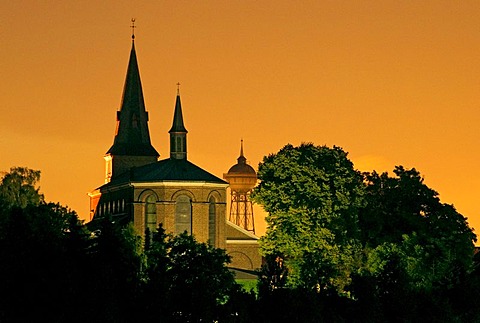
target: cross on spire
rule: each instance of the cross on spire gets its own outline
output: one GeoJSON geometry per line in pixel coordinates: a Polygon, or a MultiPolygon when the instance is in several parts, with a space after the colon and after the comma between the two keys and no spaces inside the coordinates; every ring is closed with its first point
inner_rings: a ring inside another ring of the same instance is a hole
{"type": "Polygon", "coordinates": [[[135,23],[135,18],[132,18],[131,21],[132,25],[130,26],[132,29],[132,40],[134,40],[135,39],[134,30],[136,28],[135,23]]]}
{"type": "Polygon", "coordinates": [[[181,83],[180,85],[179,81],[176,85],[177,85],[177,95],[179,95],[179,91],[181,83]]]}

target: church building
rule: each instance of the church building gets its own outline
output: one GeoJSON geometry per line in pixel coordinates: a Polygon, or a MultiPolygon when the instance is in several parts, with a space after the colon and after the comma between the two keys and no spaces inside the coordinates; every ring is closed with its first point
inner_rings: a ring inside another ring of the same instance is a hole
{"type": "Polygon", "coordinates": [[[148,124],[149,117],[145,107],[142,87],[135,49],[134,35],[132,37],[132,44],[120,110],[117,113],[117,125],[113,144],[105,155],[105,183],[90,193],[90,219],[94,221],[107,217],[120,225],[132,222],[138,234],[144,236],[146,231],[153,232],[161,222],[168,233],[179,234],[185,231],[194,235],[197,241],[208,243],[215,247],[225,249],[232,257],[231,267],[249,270],[259,268],[261,264],[257,236],[226,219],[227,197],[228,183],[189,161],[187,157],[187,130],[184,123],[180,94],[178,89],[174,108],[172,126],[169,131],[170,141],[170,157],[165,159],[159,159],[160,155],[151,143],[148,124]]]}

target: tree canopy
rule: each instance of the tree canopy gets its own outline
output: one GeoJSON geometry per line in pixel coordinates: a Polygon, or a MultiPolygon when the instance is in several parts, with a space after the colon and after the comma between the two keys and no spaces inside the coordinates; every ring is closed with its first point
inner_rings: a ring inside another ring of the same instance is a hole
{"type": "Polygon", "coordinates": [[[288,282],[290,286],[313,288],[321,290],[334,290],[340,293],[346,292],[345,287],[350,283],[350,275],[356,265],[356,255],[359,248],[358,210],[363,206],[364,187],[361,174],[353,168],[353,164],[347,157],[347,153],[338,147],[330,148],[323,146],[319,147],[312,144],[303,144],[298,147],[287,145],[277,153],[267,156],[259,166],[258,175],[260,182],[253,195],[256,202],[261,204],[269,214],[267,218],[268,226],[266,236],[261,239],[262,249],[266,255],[277,254],[284,257],[290,273],[288,282]]]}
{"type": "Polygon", "coordinates": [[[437,192],[427,186],[417,170],[398,166],[393,170],[394,176],[390,176],[386,173],[380,174],[374,172],[365,174],[366,192],[366,207],[360,211],[360,223],[363,244],[369,252],[368,265],[370,273],[377,277],[386,275],[393,258],[397,261],[399,270],[404,280],[404,287],[416,291],[428,291],[434,289],[450,288],[456,284],[458,279],[472,270],[472,261],[474,253],[474,242],[476,238],[465,217],[458,213],[452,205],[441,203],[437,192]]]}
{"type": "Polygon", "coordinates": [[[9,172],[5,173],[1,178],[0,187],[0,205],[3,209],[8,208],[17,207],[24,208],[28,205],[37,205],[44,201],[43,194],[39,193],[39,189],[36,185],[40,179],[40,171],[29,169],[25,167],[12,167],[9,172]]]}
{"type": "MultiPolygon", "coordinates": [[[[0,203],[0,300],[0,322],[37,321],[60,322],[137,322],[140,318],[156,321],[188,321],[213,320],[226,315],[223,311],[230,297],[241,295],[240,287],[235,283],[233,275],[226,266],[230,260],[225,251],[196,241],[194,237],[186,234],[175,236],[168,234],[160,227],[143,249],[144,243],[132,225],[119,226],[106,219],[97,223],[93,233],[79,220],[76,213],[56,203],[46,203],[35,185],[40,178],[40,172],[27,169],[12,168],[12,172],[5,175],[0,185],[0,203]]],[[[236,306],[229,304],[230,310],[235,310],[236,306]]]]}
{"type": "Polygon", "coordinates": [[[392,177],[387,173],[361,173],[355,170],[346,153],[340,148],[301,144],[298,148],[288,144],[277,153],[265,157],[259,166],[258,175],[260,182],[253,194],[256,202],[262,205],[267,212],[267,233],[261,240],[262,251],[267,258],[283,257],[288,271],[287,286],[329,291],[356,298],[364,292],[365,282],[369,281],[371,291],[376,290],[376,295],[400,295],[404,298],[412,293],[427,293],[454,288],[461,278],[471,272],[475,236],[464,217],[451,205],[441,203],[437,192],[427,186],[418,170],[396,166],[392,177]]]}
{"type": "Polygon", "coordinates": [[[161,224],[157,231],[153,233],[152,240],[149,244],[149,249],[145,251],[146,259],[146,286],[147,290],[146,297],[151,300],[149,307],[151,318],[155,318],[160,308],[163,312],[164,317],[172,320],[187,321],[212,320],[219,319],[221,305],[228,301],[229,297],[238,287],[235,282],[233,274],[229,271],[226,265],[230,262],[230,258],[223,249],[214,248],[208,244],[197,242],[193,236],[186,233],[178,235],[167,234],[161,224]]]}
{"type": "Polygon", "coordinates": [[[93,232],[79,220],[76,213],[56,203],[46,203],[38,188],[39,172],[15,167],[3,176],[0,185],[0,297],[0,322],[34,321],[65,322],[136,322],[141,321],[184,322],[206,321],[245,322],[323,322],[347,321],[370,322],[401,321],[437,321],[476,322],[480,316],[480,256],[473,253],[475,237],[465,218],[451,205],[441,203],[437,192],[427,186],[418,170],[397,166],[392,173],[359,173],[341,148],[303,144],[298,147],[287,145],[277,153],[265,157],[259,168],[260,183],[253,196],[268,212],[268,232],[260,242],[266,261],[259,282],[259,295],[242,291],[227,267],[230,258],[225,251],[196,241],[194,236],[183,234],[176,236],[166,233],[161,226],[143,241],[131,225],[121,226],[106,219],[97,223],[93,232]]]}

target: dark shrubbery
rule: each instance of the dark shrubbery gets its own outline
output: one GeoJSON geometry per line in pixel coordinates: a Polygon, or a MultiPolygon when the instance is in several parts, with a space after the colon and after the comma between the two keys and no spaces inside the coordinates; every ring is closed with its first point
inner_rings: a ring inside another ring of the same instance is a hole
{"type": "Polygon", "coordinates": [[[161,226],[143,242],[130,224],[122,227],[104,219],[96,223],[93,233],[78,220],[76,213],[57,204],[45,202],[35,185],[40,173],[15,167],[1,179],[0,187],[0,322],[346,322],[480,322],[480,255],[473,256],[473,234],[464,217],[451,206],[440,203],[437,193],[426,186],[416,170],[395,169],[395,176],[373,173],[360,175],[346,159],[346,154],[339,147],[333,150],[306,145],[299,149],[287,145],[277,161],[275,154],[265,160],[259,172],[262,183],[256,199],[269,203],[271,227],[263,241],[266,263],[259,274],[258,295],[242,290],[227,267],[229,257],[225,251],[196,241],[192,235],[167,235],[161,226]],[[288,182],[276,166],[277,162],[286,167],[288,182]],[[305,190],[295,197],[284,195],[281,190],[294,192],[305,190]],[[321,168],[315,160],[334,164],[321,168]]]}

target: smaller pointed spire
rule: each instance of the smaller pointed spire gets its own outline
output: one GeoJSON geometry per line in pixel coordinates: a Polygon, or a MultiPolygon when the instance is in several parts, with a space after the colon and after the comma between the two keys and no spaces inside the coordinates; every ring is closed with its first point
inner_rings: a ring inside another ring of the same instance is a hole
{"type": "Polygon", "coordinates": [[[170,134],[170,157],[174,159],[187,159],[187,142],[186,137],[188,132],[184,126],[182,109],[180,97],[179,90],[180,83],[177,83],[177,92],[175,108],[174,113],[173,123],[171,128],[169,132],[170,134]]]}
{"type": "Polygon", "coordinates": [[[169,133],[176,132],[183,132],[188,133],[184,125],[182,109],[179,91],[179,87],[180,83],[177,83],[177,92],[175,108],[174,113],[174,117],[172,127],[169,132],[169,133]]]}

